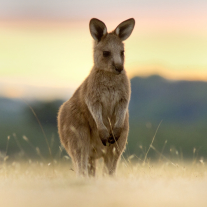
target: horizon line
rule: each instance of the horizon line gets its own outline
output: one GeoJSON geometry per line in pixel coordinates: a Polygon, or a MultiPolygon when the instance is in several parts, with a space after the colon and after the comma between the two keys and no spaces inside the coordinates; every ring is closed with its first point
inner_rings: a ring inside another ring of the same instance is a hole
{"type": "MultiPolygon", "coordinates": [[[[19,84],[19,86],[17,86],[14,82],[15,88],[14,88],[10,85],[6,86],[8,85],[6,83],[2,83],[0,78],[0,82],[1,88],[5,89],[0,91],[0,98],[17,99],[26,99],[30,101],[40,100],[38,101],[45,100],[49,101],[56,100],[67,100],[75,91],[78,87],[80,85],[68,87],[64,86],[60,87],[48,86],[43,86],[24,84],[19,84]],[[41,92],[38,88],[40,89],[41,87],[41,92]],[[44,95],[47,94],[46,96],[44,95]]],[[[197,80],[181,79],[177,79],[167,78],[157,73],[153,73],[155,74],[145,75],[135,75],[128,79],[132,80],[133,78],[137,78],[148,79],[152,77],[157,77],[165,80],[168,82],[200,82],[207,83],[207,80],[197,80]]]]}

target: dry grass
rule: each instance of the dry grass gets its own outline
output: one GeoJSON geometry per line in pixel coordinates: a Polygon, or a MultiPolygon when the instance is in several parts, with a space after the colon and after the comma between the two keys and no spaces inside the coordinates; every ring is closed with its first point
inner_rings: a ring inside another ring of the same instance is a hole
{"type": "MultiPolygon", "coordinates": [[[[196,149],[193,149],[193,160],[190,162],[183,162],[177,156],[177,161],[172,161],[159,152],[153,145],[158,127],[147,152],[143,152],[144,160],[132,155],[126,159],[122,156],[122,161],[119,165],[116,177],[102,176],[103,163],[99,162],[96,178],[77,178],[71,167],[70,159],[66,156],[61,155],[62,151],[61,147],[56,161],[51,157],[51,163],[45,163],[31,160],[23,162],[12,162],[7,153],[10,138],[8,136],[5,154],[1,154],[0,169],[0,207],[28,207],[45,206],[55,207],[70,206],[74,207],[83,206],[114,207],[131,206],[129,207],[138,206],[144,207],[147,206],[159,207],[184,206],[192,207],[196,206],[203,207],[207,207],[207,168],[202,158],[198,160],[196,154],[196,149]],[[154,163],[149,161],[147,157],[149,150],[154,150],[160,157],[158,162],[154,163]],[[137,159],[136,163],[133,159],[137,159]]],[[[32,145],[27,137],[23,136],[23,138],[38,155],[42,158],[40,150],[32,145]]],[[[22,151],[22,147],[19,145],[20,151],[22,151]]],[[[49,144],[47,149],[51,150],[49,144]]]]}
{"type": "Polygon", "coordinates": [[[204,162],[190,163],[185,163],[173,165],[169,163],[163,162],[159,164],[155,163],[146,163],[145,165],[138,163],[130,163],[126,166],[124,162],[120,162],[116,178],[111,178],[107,176],[103,177],[99,168],[97,178],[76,178],[74,171],[70,170],[71,166],[69,162],[58,163],[51,165],[35,162],[26,163],[22,162],[8,163],[4,162],[0,164],[0,206],[10,207],[37,206],[94,206],[114,206],[112,207],[120,206],[181,206],[207,206],[207,169],[204,162]]]}

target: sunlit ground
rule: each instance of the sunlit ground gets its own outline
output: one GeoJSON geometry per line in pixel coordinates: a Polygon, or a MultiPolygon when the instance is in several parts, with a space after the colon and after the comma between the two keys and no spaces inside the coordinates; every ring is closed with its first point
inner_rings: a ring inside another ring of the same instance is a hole
{"type": "Polygon", "coordinates": [[[102,176],[101,170],[102,164],[99,165],[98,174],[96,178],[76,178],[75,172],[71,170],[71,165],[69,161],[57,162],[53,165],[49,165],[46,163],[42,163],[34,161],[26,162],[15,162],[11,163],[1,162],[0,167],[0,206],[10,207],[13,206],[17,207],[32,206],[60,206],[98,206],[102,207],[109,206],[113,207],[120,206],[181,206],[196,206],[203,207],[207,205],[206,192],[207,194],[207,169],[203,161],[199,161],[184,163],[171,163],[164,160],[158,163],[148,162],[144,165],[139,162],[131,163],[122,161],[119,166],[116,177],[112,178],[106,176],[102,176]]]}

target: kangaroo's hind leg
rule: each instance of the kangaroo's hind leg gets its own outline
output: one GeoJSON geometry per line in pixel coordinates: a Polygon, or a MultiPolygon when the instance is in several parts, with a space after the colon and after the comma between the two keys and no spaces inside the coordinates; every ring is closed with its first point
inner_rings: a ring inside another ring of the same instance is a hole
{"type": "Polygon", "coordinates": [[[88,172],[89,176],[94,177],[96,172],[96,161],[93,157],[89,157],[88,164],[88,172]]]}
{"type": "Polygon", "coordinates": [[[106,173],[110,175],[114,175],[116,172],[117,165],[120,158],[125,148],[126,143],[128,134],[128,129],[124,129],[121,134],[119,139],[113,144],[108,147],[107,152],[104,157],[104,159],[105,169],[104,169],[106,173]]]}
{"type": "Polygon", "coordinates": [[[72,159],[75,169],[77,176],[88,176],[88,164],[89,152],[90,138],[90,134],[89,129],[86,128],[88,127],[80,126],[76,128],[72,126],[69,131],[68,136],[69,137],[68,142],[68,153],[72,159]]]}

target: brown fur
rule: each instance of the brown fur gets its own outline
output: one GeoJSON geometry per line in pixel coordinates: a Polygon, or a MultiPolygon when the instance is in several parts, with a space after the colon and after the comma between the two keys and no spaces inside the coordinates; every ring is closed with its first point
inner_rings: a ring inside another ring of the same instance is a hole
{"type": "Polygon", "coordinates": [[[61,142],[72,159],[76,171],[78,175],[88,175],[95,176],[96,160],[103,157],[106,171],[110,174],[114,174],[116,169],[117,163],[125,148],[129,129],[128,114],[128,106],[131,92],[129,80],[124,69],[124,46],[122,41],[129,37],[134,27],[135,22],[134,19],[130,19],[123,22],[112,32],[108,33],[104,23],[97,19],[91,19],[90,24],[90,32],[95,41],[94,44],[94,65],[89,75],[75,92],[72,97],[61,106],[58,115],[58,128],[61,142]]]}

